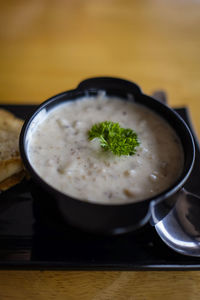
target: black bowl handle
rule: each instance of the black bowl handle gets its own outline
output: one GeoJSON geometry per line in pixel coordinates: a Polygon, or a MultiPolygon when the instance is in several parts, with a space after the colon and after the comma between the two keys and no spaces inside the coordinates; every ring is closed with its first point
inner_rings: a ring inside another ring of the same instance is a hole
{"type": "Polygon", "coordinates": [[[130,81],[118,78],[106,77],[93,77],[95,78],[90,78],[83,81],[79,84],[77,88],[82,90],[94,88],[95,89],[105,89],[105,90],[109,89],[113,89],[118,90],[118,89],[127,91],[127,93],[129,92],[135,94],[141,94],[141,90],[139,86],[136,84],[130,81]]]}

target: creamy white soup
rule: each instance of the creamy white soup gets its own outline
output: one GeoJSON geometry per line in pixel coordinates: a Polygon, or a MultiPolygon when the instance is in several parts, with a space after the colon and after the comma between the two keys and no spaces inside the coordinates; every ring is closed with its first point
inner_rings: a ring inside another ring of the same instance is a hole
{"type": "Polygon", "coordinates": [[[42,112],[30,130],[28,141],[28,154],[31,164],[35,170],[45,181],[56,189],[66,194],[85,201],[104,204],[121,204],[135,202],[151,197],[163,191],[172,185],[181,174],[184,158],[182,146],[178,137],[168,123],[148,108],[130,101],[114,97],[108,97],[101,94],[94,97],[86,97],[73,101],[67,101],[53,109],[48,113],[42,112]],[[88,131],[95,123],[109,121],[117,122],[124,128],[131,128],[137,133],[140,144],[136,149],[136,153],[131,156],[116,156],[111,152],[103,151],[97,138],[89,142],[88,131]]]}

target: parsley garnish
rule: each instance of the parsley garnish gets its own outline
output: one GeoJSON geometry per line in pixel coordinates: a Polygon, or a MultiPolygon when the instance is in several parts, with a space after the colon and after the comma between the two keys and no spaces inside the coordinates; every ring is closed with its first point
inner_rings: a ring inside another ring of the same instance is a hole
{"type": "Polygon", "coordinates": [[[131,129],[127,128],[127,129],[120,127],[119,123],[115,123],[110,121],[107,121],[95,124],[94,124],[88,133],[89,140],[94,140],[92,139],[97,138],[100,140],[100,144],[102,148],[106,151],[110,151],[114,154],[118,156],[125,155],[134,155],[136,152],[136,147],[140,144],[138,140],[137,134],[131,129]]]}

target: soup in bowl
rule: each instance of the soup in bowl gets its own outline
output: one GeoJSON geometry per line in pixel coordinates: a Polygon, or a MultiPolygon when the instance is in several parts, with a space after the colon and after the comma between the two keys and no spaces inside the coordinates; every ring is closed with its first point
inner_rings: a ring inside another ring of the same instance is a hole
{"type": "Polygon", "coordinates": [[[194,159],[194,148],[192,136],[184,121],[171,109],[157,100],[143,94],[138,86],[128,81],[114,78],[94,78],[82,82],[77,89],[57,95],[43,103],[25,123],[20,138],[20,150],[25,165],[36,185],[35,189],[39,202],[47,198],[46,204],[53,203],[65,224],[74,226],[84,230],[100,233],[123,233],[140,227],[150,220],[151,214],[151,206],[161,204],[166,207],[176,193],[181,188],[191,172],[194,159]]]}

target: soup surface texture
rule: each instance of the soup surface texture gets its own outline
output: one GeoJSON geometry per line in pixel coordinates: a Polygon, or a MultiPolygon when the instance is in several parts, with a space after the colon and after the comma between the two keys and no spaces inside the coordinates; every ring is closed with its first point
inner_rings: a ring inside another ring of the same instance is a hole
{"type": "Polygon", "coordinates": [[[136,202],[153,196],[163,191],[172,185],[180,175],[183,167],[184,156],[182,146],[174,130],[160,117],[155,113],[144,106],[137,104],[132,101],[122,99],[114,97],[107,97],[100,93],[98,96],[81,98],[74,101],[68,101],[55,107],[48,113],[44,112],[39,122],[35,122],[28,139],[28,156],[32,166],[36,171],[45,181],[58,190],[66,194],[85,201],[104,204],[120,204],[136,202]],[[140,144],[137,148],[136,154],[132,156],[116,156],[110,152],[103,151],[97,138],[91,141],[88,140],[88,132],[95,123],[109,121],[117,122],[124,128],[131,128],[137,133],[140,144]]]}

